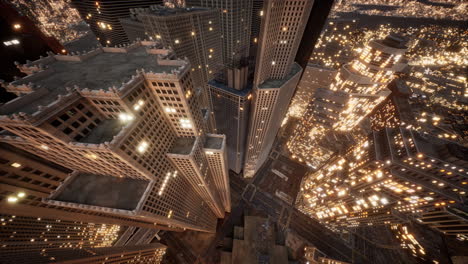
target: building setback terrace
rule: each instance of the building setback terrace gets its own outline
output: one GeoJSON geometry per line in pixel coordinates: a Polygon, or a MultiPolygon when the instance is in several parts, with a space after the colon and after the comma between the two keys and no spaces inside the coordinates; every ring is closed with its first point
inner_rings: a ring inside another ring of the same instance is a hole
{"type": "Polygon", "coordinates": [[[128,178],[119,178],[110,176],[81,173],[72,176],[63,183],[51,197],[51,200],[62,202],[95,206],[101,207],[112,208],[131,211],[136,209],[142,197],[150,182],[144,180],[128,178]]]}

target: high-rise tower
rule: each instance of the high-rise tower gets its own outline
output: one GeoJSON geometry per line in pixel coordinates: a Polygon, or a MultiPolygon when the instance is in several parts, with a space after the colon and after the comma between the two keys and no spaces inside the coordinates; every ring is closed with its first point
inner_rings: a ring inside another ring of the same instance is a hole
{"type": "Polygon", "coordinates": [[[248,124],[248,117],[250,102],[248,98],[252,87],[248,85],[248,61],[250,42],[250,32],[252,5],[252,1],[218,0],[213,1],[209,0],[190,0],[186,1],[186,6],[199,6],[216,9],[219,13],[220,19],[220,29],[223,52],[224,67],[223,72],[217,75],[215,79],[209,80],[208,87],[209,90],[211,109],[216,126],[216,133],[226,134],[226,144],[229,162],[229,168],[237,173],[241,171],[245,150],[246,132],[248,124]]]}
{"type": "Polygon", "coordinates": [[[147,35],[160,42],[166,47],[171,47],[177,56],[182,58],[187,57],[191,64],[191,69],[194,83],[193,84],[196,89],[197,95],[202,97],[201,104],[206,110],[208,107],[208,90],[207,85],[208,81],[214,78],[221,70],[223,66],[222,43],[220,36],[222,31],[219,19],[219,14],[217,10],[199,7],[195,8],[169,8],[161,6],[153,6],[144,10],[138,15],[144,24],[147,35]]]}
{"type": "Polygon", "coordinates": [[[239,1],[235,0],[185,0],[186,6],[198,6],[216,9],[220,14],[220,30],[223,43],[223,59],[226,66],[230,68],[235,68],[239,67],[242,61],[247,59],[249,55],[250,28],[251,22],[252,0],[239,1]]]}
{"type": "Polygon", "coordinates": [[[312,7],[313,1],[285,1],[273,0],[265,1],[262,20],[262,27],[260,35],[253,89],[253,99],[250,120],[249,134],[247,141],[247,153],[245,159],[244,177],[252,177],[266,159],[271,148],[297,84],[302,70],[300,66],[293,62],[312,7]]]}
{"type": "Polygon", "coordinates": [[[130,9],[135,8],[145,8],[151,5],[162,4],[163,0],[137,0],[133,1],[119,0],[101,0],[97,1],[91,0],[72,0],[72,4],[78,11],[83,20],[88,23],[91,29],[103,46],[107,45],[112,46],[128,43],[129,41],[122,26],[118,19],[130,17],[130,9]]]}
{"type": "Polygon", "coordinates": [[[374,40],[367,44],[365,48],[361,50],[358,58],[343,66],[336,75],[329,88],[317,90],[312,101],[302,116],[301,121],[288,143],[288,147],[292,154],[300,160],[316,167],[329,158],[333,151],[320,146],[327,133],[330,137],[333,132],[343,132],[350,131],[381,102],[391,93],[386,87],[394,77],[394,74],[404,68],[403,56],[406,51],[405,40],[398,36],[390,35],[383,40],[374,40]]]}
{"type": "Polygon", "coordinates": [[[74,170],[52,194],[43,200],[52,205],[109,214],[125,218],[146,222],[205,231],[214,231],[217,217],[224,216],[224,208],[214,181],[227,180],[227,175],[214,175],[202,150],[206,137],[206,123],[195,92],[189,62],[176,58],[171,50],[165,49],[160,44],[146,41],[117,48],[99,48],[83,54],[49,56],[17,67],[29,75],[10,84],[2,83],[8,91],[16,93],[20,97],[0,106],[2,134],[0,140],[74,170]],[[190,165],[204,174],[190,175],[168,157],[182,139],[200,142],[190,149],[196,150],[194,155],[188,153],[189,158],[202,161],[190,165]],[[111,197],[126,197],[117,200],[111,197]],[[108,185],[114,188],[100,188],[108,185]],[[121,193],[130,188],[131,192],[121,193]]]}

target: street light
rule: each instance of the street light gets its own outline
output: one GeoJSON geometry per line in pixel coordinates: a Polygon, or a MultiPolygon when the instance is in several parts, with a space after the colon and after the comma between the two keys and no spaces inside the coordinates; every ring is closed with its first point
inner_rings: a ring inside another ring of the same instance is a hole
{"type": "Polygon", "coordinates": [[[17,23],[13,25],[13,28],[16,30],[22,29],[20,28],[22,27],[21,24],[17,23]]]}

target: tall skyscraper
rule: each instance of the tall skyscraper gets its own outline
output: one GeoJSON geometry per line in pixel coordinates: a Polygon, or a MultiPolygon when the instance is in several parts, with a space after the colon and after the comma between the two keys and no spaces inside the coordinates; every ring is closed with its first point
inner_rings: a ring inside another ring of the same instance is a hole
{"type": "Polygon", "coordinates": [[[239,67],[242,61],[247,59],[249,55],[251,15],[252,9],[252,0],[239,1],[235,0],[186,0],[186,6],[199,6],[217,9],[220,14],[220,27],[221,37],[223,41],[223,59],[226,66],[230,68],[235,68],[239,67]]]}
{"type": "Polygon", "coordinates": [[[213,1],[201,0],[189,0],[185,2],[187,6],[200,6],[214,9],[219,12],[220,20],[224,67],[223,72],[217,75],[215,79],[209,81],[208,87],[209,91],[211,109],[216,126],[216,133],[226,134],[226,138],[229,163],[229,168],[238,174],[242,169],[242,164],[245,151],[246,132],[248,124],[248,117],[250,102],[248,98],[251,89],[248,85],[248,61],[250,41],[250,32],[252,5],[252,1],[218,0],[213,1]]]}
{"type": "Polygon", "coordinates": [[[317,64],[331,68],[337,69],[344,64],[350,62],[353,58],[353,53],[352,51],[357,39],[357,29],[358,19],[329,19],[326,23],[326,29],[324,30],[315,47],[311,58],[311,62],[317,64]]]}
{"type": "Polygon", "coordinates": [[[96,1],[92,0],[71,0],[72,4],[78,11],[83,20],[88,23],[92,31],[103,46],[107,45],[112,46],[128,43],[129,41],[122,26],[118,19],[130,17],[130,8],[145,8],[151,5],[162,4],[163,0],[137,0],[133,1],[119,0],[100,0],[96,1]]]}
{"type": "Polygon", "coordinates": [[[342,155],[333,158],[316,172],[311,174],[304,179],[296,204],[297,208],[334,228],[397,223],[411,218],[420,219],[419,221],[450,235],[466,234],[468,230],[468,220],[462,212],[467,210],[464,200],[467,196],[466,168],[468,164],[463,154],[468,150],[462,146],[445,140],[422,134],[416,131],[399,125],[393,128],[388,127],[374,132],[365,140],[354,146],[342,155]]]}
{"type": "Polygon", "coordinates": [[[176,56],[182,58],[187,57],[192,66],[192,74],[197,94],[201,92],[202,104],[205,109],[208,107],[208,93],[207,82],[221,72],[223,66],[222,43],[220,36],[222,31],[218,11],[213,9],[203,8],[169,8],[161,6],[151,6],[150,8],[143,11],[139,15],[149,36],[159,41],[166,47],[172,47],[176,56]]]}
{"type": "Polygon", "coordinates": [[[74,221],[77,219],[84,222],[117,225],[122,226],[133,226],[145,228],[157,228],[161,229],[174,230],[174,228],[143,221],[137,219],[125,218],[102,212],[93,212],[88,210],[77,208],[68,208],[49,204],[44,201],[59,187],[72,171],[68,169],[46,160],[8,144],[0,143],[0,173],[2,177],[0,179],[0,188],[1,192],[0,205],[1,205],[0,214],[23,216],[37,218],[46,218],[51,216],[55,216],[61,220],[74,221]]]}
{"type": "Polygon", "coordinates": [[[302,75],[289,109],[288,112],[289,115],[298,118],[302,116],[311,100],[314,96],[315,91],[319,88],[329,87],[333,80],[337,72],[336,70],[329,68],[324,67],[316,64],[309,63],[304,70],[304,72],[302,75]]]}
{"type": "Polygon", "coordinates": [[[463,212],[467,210],[465,200],[467,195],[468,183],[466,179],[468,162],[466,158],[467,148],[457,142],[457,137],[441,138],[427,127],[444,121],[445,117],[431,114],[428,108],[411,99],[408,87],[398,80],[390,84],[392,94],[369,115],[373,132],[366,138],[339,155],[332,158],[315,172],[305,177],[295,205],[298,209],[318,219],[333,228],[353,227],[367,225],[391,224],[414,219],[447,235],[466,236],[468,229],[468,220],[463,212]],[[426,123],[425,119],[433,119],[426,123]]]}
{"type": "Polygon", "coordinates": [[[241,90],[238,90],[230,88],[224,82],[213,80],[209,82],[211,108],[214,113],[216,124],[216,132],[226,135],[227,150],[229,169],[237,173],[242,171],[245,152],[245,146],[246,142],[251,98],[251,87],[247,87],[241,90]]]}
{"type": "Polygon", "coordinates": [[[206,120],[200,107],[191,76],[190,64],[186,61],[174,59],[174,54],[157,43],[147,41],[114,48],[99,48],[83,54],[52,55],[18,67],[29,76],[2,86],[21,97],[0,106],[0,126],[3,130],[0,140],[74,170],[61,185],[43,200],[52,205],[114,215],[119,217],[168,226],[213,232],[216,225],[216,216],[223,217],[224,208],[220,201],[218,190],[214,185],[215,180],[228,181],[227,175],[213,175],[203,148],[206,138],[206,120]],[[190,160],[198,162],[182,167],[168,155],[184,140],[195,142],[193,147],[182,145],[190,153],[184,153],[190,160]],[[195,175],[188,174],[189,168],[203,172],[195,175]],[[99,186],[114,186],[103,189],[99,186]]]}
{"type": "Polygon", "coordinates": [[[383,40],[374,40],[367,44],[365,48],[360,51],[359,57],[348,64],[342,66],[328,89],[321,89],[316,92],[314,100],[306,109],[297,128],[288,143],[288,148],[295,157],[315,168],[328,159],[334,151],[320,146],[324,139],[333,137],[334,133],[349,132],[381,102],[391,93],[386,87],[394,77],[394,74],[404,68],[403,57],[406,50],[404,44],[405,40],[396,35],[390,35],[383,40]]]}
{"type": "MultiPolygon", "coordinates": [[[[113,247],[91,247],[83,245],[79,247],[70,247],[69,244],[65,244],[61,247],[53,250],[45,250],[39,253],[33,252],[26,252],[16,255],[12,258],[1,258],[3,259],[2,263],[31,263],[44,264],[51,263],[84,264],[118,263],[153,263],[157,264],[162,263],[163,258],[166,251],[166,246],[158,243],[149,243],[151,244],[132,245],[113,247]]],[[[73,230],[76,232],[84,232],[80,230],[73,230]]],[[[34,243],[37,241],[29,242],[30,243],[34,243]]]]}
{"type": "Polygon", "coordinates": [[[302,70],[300,66],[293,62],[304,31],[306,22],[310,13],[313,2],[309,1],[281,1],[273,0],[265,2],[263,13],[256,67],[253,85],[253,103],[251,111],[249,133],[247,141],[247,153],[245,159],[244,177],[252,177],[267,158],[286,111],[299,79],[302,70]]]}
{"type": "MultiPolygon", "coordinates": [[[[58,249],[65,248],[78,249],[84,247],[92,248],[107,247],[111,247],[115,242],[125,227],[117,225],[86,223],[88,222],[80,220],[71,221],[58,219],[50,216],[46,218],[40,217],[28,217],[16,215],[5,215],[1,214],[0,237],[2,244],[0,259],[1,263],[21,263],[17,258],[24,257],[30,257],[34,256],[38,257],[45,256],[58,249]]],[[[25,263],[32,263],[30,261],[25,263]]]]}

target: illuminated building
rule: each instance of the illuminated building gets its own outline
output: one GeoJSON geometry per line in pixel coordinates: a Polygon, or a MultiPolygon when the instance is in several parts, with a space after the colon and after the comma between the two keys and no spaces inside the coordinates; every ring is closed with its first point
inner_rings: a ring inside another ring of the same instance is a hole
{"type": "Polygon", "coordinates": [[[345,109],[340,114],[338,122],[334,124],[334,128],[341,131],[349,131],[367,115],[377,105],[384,100],[389,93],[386,87],[393,78],[394,73],[402,70],[405,66],[401,59],[407,49],[404,45],[404,39],[394,35],[390,35],[383,40],[375,40],[370,42],[361,52],[358,59],[349,64],[342,67],[337,75],[335,80],[329,88],[333,91],[339,91],[346,92],[349,96],[345,109]]]}
{"type": "Polygon", "coordinates": [[[230,188],[228,178],[228,168],[227,149],[226,136],[224,135],[208,134],[203,149],[207,158],[208,162],[208,166],[214,176],[214,182],[216,189],[217,189],[226,212],[231,212],[231,203],[230,188]]]}
{"type": "Polygon", "coordinates": [[[361,52],[358,58],[343,66],[336,75],[328,90],[316,94],[313,102],[307,108],[302,116],[301,121],[288,143],[288,148],[296,158],[305,162],[314,167],[319,166],[332,155],[333,151],[320,147],[315,148],[326,138],[330,138],[332,133],[350,132],[381,102],[391,93],[386,87],[394,77],[395,73],[403,69],[402,56],[405,52],[404,40],[397,36],[390,35],[383,40],[372,40],[361,52]]]}
{"type": "Polygon", "coordinates": [[[289,103],[299,80],[302,69],[294,60],[313,3],[309,1],[269,1],[264,4],[262,27],[258,44],[258,50],[256,67],[253,86],[253,100],[251,110],[249,132],[247,142],[247,152],[245,158],[244,177],[251,178],[267,158],[277,133],[281,125],[281,120],[285,117],[289,103]]]}
{"type": "Polygon", "coordinates": [[[118,247],[106,247],[92,248],[84,246],[77,249],[73,248],[68,248],[58,249],[51,251],[46,251],[41,254],[26,254],[17,256],[12,263],[40,263],[45,263],[88,264],[117,263],[121,264],[126,263],[153,263],[157,264],[162,263],[163,258],[166,251],[166,246],[158,243],[150,243],[152,244],[122,246],[118,247]]]}
{"type": "Polygon", "coordinates": [[[220,12],[220,24],[215,24],[221,26],[220,30],[223,43],[223,61],[226,66],[232,68],[236,68],[240,66],[241,61],[246,59],[249,56],[251,15],[252,9],[252,0],[236,1],[238,0],[185,0],[186,6],[198,6],[216,9],[220,12]]]}
{"type": "Polygon", "coordinates": [[[222,30],[219,18],[220,14],[217,10],[199,7],[195,8],[169,8],[161,6],[151,6],[150,8],[143,11],[138,15],[144,24],[148,36],[159,41],[166,47],[171,47],[174,51],[176,56],[182,58],[187,57],[192,67],[193,84],[196,89],[197,96],[201,96],[202,100],[202,106],[207,109],[208,105],[208,93],[207,82],[221,72],[223,66],[222,43],[220,36],[222,30]]]}
{"type": "Polygon", "coordinates": [[[328,258],[325,254],[317,249],[317,248],[309,246],[305,246],[304,249],[304,258],[307,262],[305,263],[312,264],[348,264],[347,262],[339,261],[335,259],[328,258]]]}
{"type": "Polygon", "coordinates": [[[210,100],[214,114],[216,123],[216,133],[225,134],[226,136],[227,151],[229,168],[235,172],[240,173],[243,167],[248,126],[248,121],[250,108],[251,92],[251,87],[248,87],[242,90],[238,90],[230,88],[225,84],[216,80],[213,80],[209,82],[208,86],[210,90],[210,100]]]}
{"type": "Polygon", "coordinates": [[[81,17],[90,27],[94,34],[103,46],[109,45],[110,46],[115,46],[130,42],[129,41],[122,26],[118,20],[122,18],[130,18],[130,9],[135,8],[143,8],[157,4],[162,4],[162,0],[137,0],[133,1],[119,0],[102,0],[98,1],[92,0],[72,0],[71,2],[73,7],[77,9],[81,17]]]}
{"type": "MultiPolygon", "coordinates": [[[[432,215],[434,211],[439,211],[445,209],[467,211],[464,202],[467,196],[468,187],[466,179],[468,163],[466,159],[466,148],[460,145],[411,130],[401,126],[392,128],[386,127],[379,131],[374,131],[368,138],[350,149],[345,153],[332,159],[317,171],[308,176],[303,182],[296,206],[301,210],[336,228],[369,225],[397,223],[409,217],[424,219],[428,215],[432,215]]],[[[465,233],[467,229],[463,229],[458,232],[465,233]]],[[[460,224],[454,221],[454,226],[460,224]]]]}
{"type": "Polygon", "coordinates": [[[130,17],[126,18],[120,18],[119,21],[125,33],[127,38],[129,41],[142,40],[148,39],[148,35],[147,37],[144,27],[144,26],[141,20],[138,16],[138,11],[134,9],[130,9],[130,17]]]}
{"type": "MultiPolygon", "coordinates": [[[[342,111],[346,103],[347,98],[346,93],[339,92],[335,92],[322,88],[316,89],[313,97],[313,101],[308,104],[305,113],[302,117],[301,122],[297,127],[293,135],[287,144],[288,148],[294,154],[293,158],[297,158],[300,162],[304,162],[310,166],[314,167],[330,158],[333,153],[332,151],[316,143],[316,141],[320,143],[322,138],[327,132],[332,130],[334,124],[338,119],[340,111],[342,111]]],[[[332,135],[328,134],[329,138],[332,135]]]]}
{"type": "Polygon", "coordinates": [[[317,64],[336,69],[347,63],[353,59],[352,49],[356,42],[356,33],[358,20],[354,19],[329,19],[326,23],[326,27],[318,41],[314,49],[313,55],[311,58],[311,63],[317,64]]]}
{"type": "Polygon", "coordinates": [[[290,107],[288,111],[288,115],[300,118],[306,110],[306,108],[310,102],[311,98],[313,98],[314,92],[319,88],[329,87],[335,76],[338,71],[318,65],[309,63],[305,69],[300,81],[298,85],[290,107]]]}
{"type": "Polygon", "coordinates": [[[250,48],[249,69],[250,67],[253,71],[254,70],[255,64],[255,59],[257,51],[258,46],[258,42],[260,34],[261,23],[263,14],[263,8],[264,0],[252,0],[252,16],[251,20],[250,39],[250,48]]]}
{"type": "Polygon", "coordinates": [[[0,217],[0,243],[2,244],[0,261],[3,263],[21,263],[18,258],[49,255],[56,250],[68,248],[77,249],[84,247],[92,248],[111,247],[117,239],[122,228],[118,225],[94,224],[76,220],[74,221],[56,219],[49,217],[45,218],[37,217],[29,217],[14,215],[2,215],[0,217]]]}
{"type": "Polygon", "coordinates": [[[0,186],[1,193],[0,202],[0,214],[7,214],[19,216],[24,216],[36,218],[46,218],[52,215],[57,217],[62,220],[75,221],[79,217],[80,221],[118,225],[135,226],[146,228],[174,229],[166,226],[157,225],[136,219],[121,217],[102,212],[94,212],[87,210],[76,208],[69,208],[52,205],[45,203],[43,199],[48,198],[53,191],[61,185],[68,176],[71,170],[67,169],[24,151],[4,143],[0,143],[0,175],[1,173],[0,186]]]}
{"type": "MultiPolygon", "coordinates": [[[[36,0],[32,1],[26,0],[15,0],[10,1],[21,13],[31,19],[40,30],[44,34],[48,37],[52,37],[56,39],[61,43],[64,44],[79,38],[84,35],[87,31],[80,31],[73,27],[82,22],[82,20],[78,12],[70,6],[69,1],[65,0],[56,1],[48,0],[36,0]]],[[[21,30],[23,24],[19,23],[15,29],[21,30]]]]}
{"type": "Polygon", "coordinates": [[[171,50],[163,49],[159,43],[146,41],[133,43],[123,47],[101,48],[82,54],[48,56],[27,64],[16,66],[29,75],[14,82],[2,85],[9,91],[16,93],[20,97],[0,106],[0,125],[3,130],[0,140],[75,171],[45,200],[49,205],[85,210],[174,227],[208,231],[214,231],[217,216],[222,217],[223,213],[218,210],[222,205],[212,204],[211,209],[200,195],[202,191],[211,193],[211,197],[220,197],[216,188],[200,185],[193,180],[201,177],[206,181],[214,182],[215,178],[227,180],[227,175],[213,175],[207,164],[205,153],[201,151],[206,138],[206,120],[202,115],[191,77],[190,65],[187,61],[174,59],[171,50]],[[200,143],[195,148],[197,156],[189,158],[201,159],[202,163],[193,164],[204,175],[189,175],[178,169],[167,156],[181,138],[191,139],[200,143]],[[131,195],[121,195],[122,190],[132,189],[131,195]],[[97,186],[113,185],[114,188],[102,189],[97,186]],[[112,197],[125,197],[125,199],[112,199],[112,197]],[[109,69],[104,65],[115,65],[109,69]]]}

